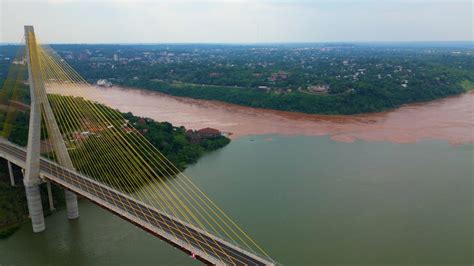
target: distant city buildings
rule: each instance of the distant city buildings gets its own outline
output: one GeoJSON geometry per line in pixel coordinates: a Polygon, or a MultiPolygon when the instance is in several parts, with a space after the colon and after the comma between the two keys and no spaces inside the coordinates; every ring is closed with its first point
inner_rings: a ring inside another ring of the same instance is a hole
{"type": "Polygon", "coordinates": [[[111,87],[113,84],[109,81],[106,79],[100,79],[95,83],[99,86],[104,87],[111,87]]]}
{"type": "MultiPolygon", "coordinates": [[[[92,80],[102,76],[109,78],[97,80],[97,85],[106,87],[112,85],[110,81],[120,84],[131,82],[136,84],[150,82],[160,86],[168,85],[183,86],[210,86],[226,88],[252,88],[264,93],[285,94],[295,93],[316,94],[343,94],[348,93],[357,94],[367,90],[367,86],[378,86],[382,83],[385,88],[414,89],[424,77],[421,73],[425,73],[426,68],[418,58],[424,54],[449,56],[459,58],[472,55],[472,51],[468,49],[445,50],[441,49],[416,49],[400,47],[379,47],[345,44],[309,44],[305,46],[247,46],[199,45],[166,45],[122,46],[110,45],[67,47],[58,51],[61,56],[72,63],[88,64],[92,80]],[[404,56],[402,60],[393,54],[399,54],[404,56]]],[[[447,83],[442,73],[435,73],[436,84],[442,85],[447,83]]],[[[10,59],[0,54],[0,61],[10,59]]],[[[467,65],[459,64],[458,69],[463,70],[467,65]]]]}
{"type": "Polygon", "coordinates": [[[192,143],[199,143],[201,140],[206,139],[213,139],[222,136],[222,134],[219,130],[212,128],[207,127],[202,129],[196,130],[192,130],[190,129],[186,131],[186,136],[189,137],[192,143]]]}
{"type": "Polygon", "coordinates": [[[79,55],[79,60],[89,60],[90,58],[91,52],[88,50],[86,50],[82,52],[79,55]]]}

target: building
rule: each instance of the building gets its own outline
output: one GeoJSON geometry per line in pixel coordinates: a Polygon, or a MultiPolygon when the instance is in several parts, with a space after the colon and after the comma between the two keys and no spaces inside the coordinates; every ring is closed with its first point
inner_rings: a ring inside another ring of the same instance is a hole
{"type": "Polygon", "coordinates": [[[207,127],[208,128],[204,128],[197,131],[197,135],[201,138],[216,138],[220,136],[221,136],[221,132],[219,130],[207,127]]]}
{"type": "Polygon", "coordinates": [[[195,131],[190,129],[186,131],[186,136],[190,139],[191,143],[198,144],[201,140],[206,139],[211,139],[220,137],[222,134],[219,130],[211,128],[207,127],[209,128],[205,128],[195,131]]]}
{"type": "Polygon", "coordinates": [[[219,77],[222,75],[219,73],[215,72],[211,72],[210,74],[209,72],[209,77],[219,77]]]}
{"type": "Polygon", "coordinates": [[[79,60],[89,60],[91,53],[87,50],[85,51],[80,53],[79,56],[79,60]]]}
{"type": "Polygon", "coordinates": [[[327,85],[312,85],[307,87],[307,90],[312,93],[327,93],[329,90],[329,86],[327,85]]]}
{"type": "Polygon", "coordinates": [[[112,85],[113,84],[106,79],[100,79],[97,81],[97,85],[103,87],[111,87],[112,85]]]}

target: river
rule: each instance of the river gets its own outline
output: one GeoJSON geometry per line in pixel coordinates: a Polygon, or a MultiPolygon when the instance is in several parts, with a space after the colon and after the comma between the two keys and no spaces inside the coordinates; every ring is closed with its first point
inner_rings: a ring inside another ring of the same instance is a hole
{"type": "MultiPolygon", "coordinates": [[[[159,94],[122,88],[95,88],[88,94],[91,98],[122,110],[192,128],[209,126],[233,133],[233,141],[223,149],[208,154],[185,170],[186,174],[232,217],[279,262],[288,265],[341,264],[457,264],[472,265],[474,252],[473,181],[473,132],[472,93],[429,103],[406,106],[391,112],[348,117],[303,115],[241,107],[214,102],[175,98],[159,94]]],[[[113,265],[189,265],[198,263],[181,252],[82,199],[80,204],[81,216],[78,221],[68,222],[64,209],[46,218],[47,230],[41,234],[33,234],[29,225],[24,226],[10,238],[0,241],[0,264],[63,264],[70,263],[80,265],[100,264],[113,265]]]]}
{"type": "Polygon", "coordinates": [[[134,89],[115,87],[108,88],[87,86],[80,88],[70,88],[63,86],[50,86],[49,91],[53,93],[81,96],[103,103],[125,112],[132,111],[135,115],[149,117],[159,121],[168,121],[174,124],[196,129],[204,127],[214,127],[226,132],[232,132],[234,137],[251,135],[272,134],[301,135],[316,136],[328,135],[336,141],[352,142],[356,140],[377,141],[386,141],[400,143],[411,143],[421,140],[445,140],[453,144],[470,143],[474,142],[474,105],[474,91],[457,96],[426,103],[406,105],[402,107],[388,112],[347,116],[314,115],[261,109],[246,107],[219,102],[176,97],[169,96],[161,93],[134,89]]]}

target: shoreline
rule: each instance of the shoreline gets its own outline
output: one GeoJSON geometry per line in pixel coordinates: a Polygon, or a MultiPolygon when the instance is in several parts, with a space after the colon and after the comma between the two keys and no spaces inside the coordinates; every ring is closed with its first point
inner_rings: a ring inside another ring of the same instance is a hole
{"type": "Polygon", "coordinates": [[[242,136],[271,134],[320,136],[329,135],[334,141],[352,142],[356,140],[375,141],[386,141],[398,143],[414,143],[421,140],[433,139],[446,140],[452,144],[473,143],[474,139],[472,132],[474,124],[472,101],[474,97],[474,91],[468,91],[461,94],[426,102],[406,104],[398,108],[377,113],[369,113],[349,115],[331,115],[309,114],[258,108],[243,106],[212,100],[204,100],[170,95],[159,92],[136,88],[118,86],[106,87],[87,86],[85,89],[61,88],[51,86],[48,90],[53,93],[81,96],[97,101],[124,112],[131,112],[139,116],[149,117],[159,121],[168,121],[173,124],[196,129],[206,127],[213,127],[225,132],[233,132],[232,139],[242,136]]]}
{"type": "Polygon", "coordinates": [[[135,90],[145,92],[149,92],[152,94],[160,95],[161,96],[184,100],[193,100],[200,101],[213,102],[217,104],[240,107],[249,108],[259,110],[279,112],[286,114],[306,115],[310,116],[333,117],[337,117],[346,118],[369,115],[389,113],[405,107],[416,106],[439,102],[447,99],[460,97],[465,94],[474,93],[474,87],[467,90],[459,94],[451,95],[441,98],[426,101],[422,101],[402,104],[398,107],[387,109],[382,111],[370,112],[366,112],[351,114],[314,114],[295,111],[286,111],[274,109],[267,108],[253,107],[249,106],[230,103],[223,101],[217,100],[201,99],[183,96],[177,96],[157,91],[136,87],[130,87],[119,85],[114,85],[110,87],[103,87],[95,85],[91,85],[98,88],[116,88],[126,90],[135,90]]]}

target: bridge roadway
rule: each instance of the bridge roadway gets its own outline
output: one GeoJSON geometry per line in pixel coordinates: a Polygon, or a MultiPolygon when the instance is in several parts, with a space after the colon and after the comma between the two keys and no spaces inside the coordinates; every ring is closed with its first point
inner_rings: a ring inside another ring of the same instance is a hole
{"type": "MultiPolygon", "coordinates": [[[[196,258],[208,264],[261,265],[274,265],[274,262],[262,258],[230,243],[160,211],[127,195],[74,171],[67,170],[55,163],[42,158],[40,174],[41,177],[87,198],[93,202],[165,241],[189,254],[194,254],[196,258]]],[[[1,138],[0,143],[0,156],[23,168],[26,160],[26,153],[25,149],[1,138]]]]}

